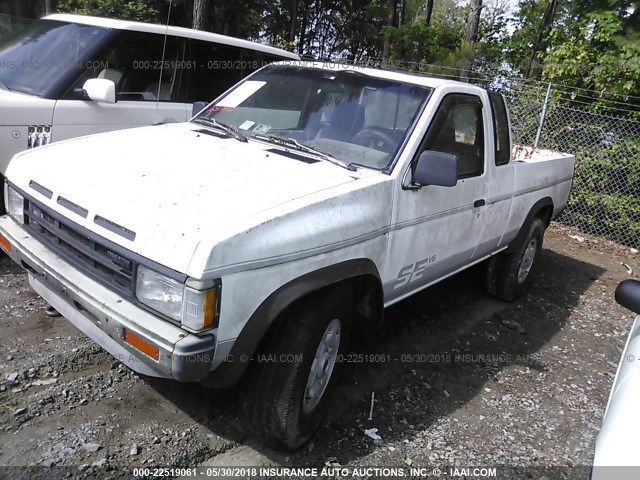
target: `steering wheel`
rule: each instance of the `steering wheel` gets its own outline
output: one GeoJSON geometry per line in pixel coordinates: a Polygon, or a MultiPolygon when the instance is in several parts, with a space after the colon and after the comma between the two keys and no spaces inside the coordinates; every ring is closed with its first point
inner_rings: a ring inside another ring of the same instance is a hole
{"type": "Polygon", "coordinates": [[[360,145],[387,153],[393,153],[397,145],[397,140],[389,133],[385,129],[378,127],[368,127],[359,131],[354,138],[354,143],[360,145]]]}

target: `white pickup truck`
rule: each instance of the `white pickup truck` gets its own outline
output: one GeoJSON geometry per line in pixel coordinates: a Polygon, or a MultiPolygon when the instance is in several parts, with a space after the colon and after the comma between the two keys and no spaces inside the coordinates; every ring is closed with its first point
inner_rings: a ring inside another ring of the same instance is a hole
{"type": "Polygon", "coordinates": [[[508,113],[502,96],[468,84],[405,73],[322,64],[278,63],[261,69],[209,105],[188,123],[158,125],[103,134],[61,142],[15,155],[7,169],[5,193],[9,214],[0,219],[0,246],[28,272],[32,287],[76,326],[137,373],[220,387],[242,382],[250,393],[242,403],[248,424],[271,445],[294,449],[309,439],[319,425],[327,405],[327,392],[350,338],[381,324],[384,308],[474,264],[487,260],[487,289],[496,296],[512,301],[524,290],[550,220],[565,207],[572,180],[575,158],[568,154],[515,147],[512,152],[508,113]]]}

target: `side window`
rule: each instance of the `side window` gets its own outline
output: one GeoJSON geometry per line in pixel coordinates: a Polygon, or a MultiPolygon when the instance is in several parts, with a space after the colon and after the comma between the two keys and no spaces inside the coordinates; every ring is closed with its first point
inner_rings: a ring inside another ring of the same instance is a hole
{"type": "Polygon", "coordinates": [[[181,66],[184,55],[184,40],[178,37],[170,36],[166,38],[162,35],[141,32],[123,31],[102,53],[86,63],[89,68],[75,83],[73,89],[67,93],[66,97],[80,90],[85,81],[90,78],[102,78],[111,80],[116,84],[117,100],[149,101],[154,103],[157,99],[162,102],[177,101],[176,97],[179,87],[181,66]]]}
{"type": "Polygon", "coordinates": [[[245,77],[262,67],[274,62],[281,61],[286,59],[268,54],[260,51],[248,49],[242,49],[241,52],[241,78],[245,77]]]}
{"type": "Polygon", "coordinates": [[[458,159],[458,178],[466,178],[481,175],[484,171],[484,135],[482,111],[482,104],[480,98],[473,95],[461,94],[450,94],[444,98],[428,130],[420,151],[431,150],[456,155],[458,159]]]}
{"type": "Polygon", "coordinates": [[[511,159],[511,143],[507,109],[503,97],[499,93],[493,92],[489,92],[489,96],[492,110],[494,125],[495,147],[495,162],[497,166],[508,164],[511,159]]]}
{"type": "Polygon", "coordinates": [[[243,74],[242,49],[227,45],[196,40],[190,40],[191,46],[190,53],[191,61],[196,67],[189,71],[187,94],[187,102],[205,101],[210,102],[240,80],[243,74]]]}

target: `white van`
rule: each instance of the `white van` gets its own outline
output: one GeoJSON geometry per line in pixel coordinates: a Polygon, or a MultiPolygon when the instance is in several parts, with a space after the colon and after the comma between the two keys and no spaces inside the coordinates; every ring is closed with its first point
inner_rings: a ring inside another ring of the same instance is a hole
{"type": "MultiPolygon", "coordinates": [[[[298,60],[298,55],[275,48],[221,35],[183,28],[76,15],[57,14],[48,16],[26,27],[12,36],[0,40],[0,181],[10,159],[17,152],[52,142],[89,134],[158,123],[187,121],[191,117],[195,102],[209,102],[247,75],[268,63],[285,59],[298,60]]],[[[87,152],[88,161],[93,152],[87,152]]]]}

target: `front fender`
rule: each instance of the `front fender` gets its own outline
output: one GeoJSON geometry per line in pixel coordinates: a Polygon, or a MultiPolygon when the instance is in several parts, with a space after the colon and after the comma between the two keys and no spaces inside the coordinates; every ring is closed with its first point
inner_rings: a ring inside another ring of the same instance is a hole
{"type": "Polygon", "coordinates": [[[206,379],[201,382],[206,386],[224,388],[231,386],[238,382],[248,367],[254,354],[264,336],[275,321],[288,307],[298,300],[315,291],[338,282],[358,277],[370,277],[374,278],[379,288],[379,295],[382,295],[382,284],[378,270],[374,262],[369,259],[362,258],[348,260],[307,273],[283,285],[266,298],[254,312],[246,323],[232,346],[228,356],[228,360],[212,371],[206,379]]]}

